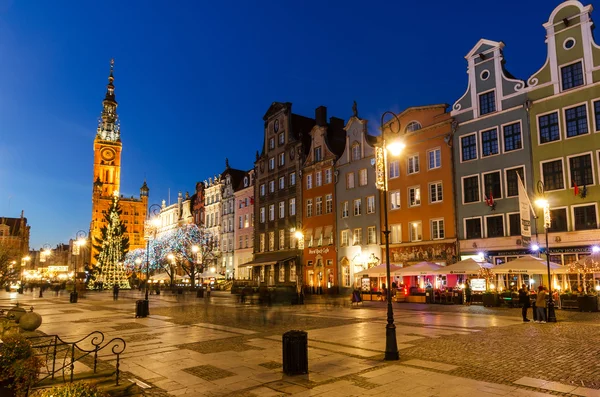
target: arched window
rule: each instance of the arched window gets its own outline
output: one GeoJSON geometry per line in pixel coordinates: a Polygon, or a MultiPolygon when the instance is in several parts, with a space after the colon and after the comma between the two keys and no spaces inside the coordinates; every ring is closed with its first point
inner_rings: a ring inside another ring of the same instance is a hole
{"type": "Polygon", "coordinates": [[[356,142],[352,144],[351,160],[353,161],[360,160],[361,156],[361,148],[360,143],[356,142]]]}
{"type": "Polygon", "coordinates": [[[407,125],[405,130],[407,133],[416,131],[421,129],[422,127],[420,123],[416,121],[412,121],[407,125]]]}

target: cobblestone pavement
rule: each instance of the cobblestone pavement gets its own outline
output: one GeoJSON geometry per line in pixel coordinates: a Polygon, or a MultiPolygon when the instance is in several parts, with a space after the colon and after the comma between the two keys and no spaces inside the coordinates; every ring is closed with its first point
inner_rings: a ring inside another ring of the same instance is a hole
{"type": "MultiPolygon", "coordinates": [[[[399,362],[383,362],[385,346],[385,302],[368,302],[353,308],[346,299],[310,297],[305,305],[264,307],[238,304],[231,295],[216,292],[208,299],[166,294],[150,297],[151,315],[147,318],[134,318],[134,300],[142,298],[140,293],[123,291],[119,301],[113,302],[110,293],[90,293],[77,304],[68,304],[68,295],[50,296],[41,299],[32,294],[3,294],[0,299],[18,300],[43,315],[44,322],[40,330],[72,341],[98,329],[109,337],[122,337],[128,342],[121,364],[126,379],[138,379],[152,386],[144,394],[155,397],[178,395],[205,396],[354,396],[371,395],[452,396],[526,396],[559,395],[600,396],[600,313],[557,311],[558,324],[521,323],[519,309],[413,304],[393,304],[400,358],[399,362]],[[309,331],[309,374],[290,377],[282,374],[281,334],[293,328],[309,331]]],[[[86,371],[84,362],[76,370],[86,371]]],[[[107,355],[105,364],[114,364],[107,355]]]]}

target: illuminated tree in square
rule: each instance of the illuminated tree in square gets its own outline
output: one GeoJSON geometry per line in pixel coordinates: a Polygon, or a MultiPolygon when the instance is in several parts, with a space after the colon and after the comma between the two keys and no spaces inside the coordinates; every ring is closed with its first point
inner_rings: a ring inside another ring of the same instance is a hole
{"type": "Polygon", "coordinates": [[[95,242],[94,247],[97,251],[96,257],[99,270],[96,277],[97,281],[101,281],[104,289],[112,289],[116,283],[121,289],[129,289],[130,287],[123,263],[123,260],[129,248],[129,240],[126,236],[126,228],[120,217],[121,211],[119,204],[119,197],[117,192],[113,195],[111,205],[107,213],[105,214],[106,226],[101,228],[101,238],[94,238],[95,242]]]}
{"type": "MultiPolygon", "coordinates": [[[[162,234],[154,240],[149,241],[149,267],[153,270],[163,270],[173,280],[175,270],[179,265],[190,278],[191,286],[194,287],[196,277],[204,271],[206,267],[217,259],[219,254],[217,243],[206,229],[193,224],[188,224],[162,234]]],[[[146,249],[136,249],[126,255],[124,262],[126,267],[132,271],[140,271],[146,268],[146,249]]]]}

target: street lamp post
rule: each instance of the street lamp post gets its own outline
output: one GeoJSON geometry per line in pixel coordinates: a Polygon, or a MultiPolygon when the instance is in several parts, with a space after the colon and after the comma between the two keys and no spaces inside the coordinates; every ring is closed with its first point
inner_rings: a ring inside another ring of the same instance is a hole
{"type": "Polygon", "coordinates": [[[23,294],[24,290],[24,286],[23,279],[24,267],[27,265],[25,264],[31,260],[30,256],[27,256],[23,257],[21,262],[20,277],[20,287],[18,291],[21,294],[23,294]]]}
{"type": "MultiPolygon", "coordinates": [[[[399,155],[405,144],[398,142],[393,142],[387,145],[384,127],[384,120],[387,114],[391,116],[396,120],[398,130],[396,133],[400,132],[400,123],[397,115],[387,110],[381,117],[381,146],[376,147],[376,184],[383,194],[384,231],[385,238],[387,297],[387,310],[386,341],[385,360],[398,360],[399,358],[396,335],[396,327],[394,323],[393,310],[391,298],[391,282],[389,240],[390,233],[388,224],[387,197],[388,180],[387,157],[388,150],[394,156],[399,155]]],[[[390,131],[394,122],[389,124],[390,131]]]]}
{"type": "Polygon", "coordinates": [[[149,299],[149,247],[150,237],[151,235],[155,241],[160,220],[157,216],[160,214],[161,206],[157,204],[154,204],[149,207],[146,225],[146,278],[145,299],[148,303],[149,299]]]}
{"type": "Polygon", "coordinates": [[[547,322],[557,322],[554,305],[551,285],[552,283],[550,267],[549,235],[549,230],[551,226],[551,218],[549,204],[548,200],[544,197],[545,193],[544,185],[542,181],[538,181],[538,193],[540,194],[541,198],[535,201],[537,206],[543,209],[544,223],[546,246],[547,273],[548,277],[548,293],[549,297],[548,304],[548,311],[547,322]]]}
{"type": "MultiPolygon", "coordinates": [[[[40,262],[45,262],[51,254],[52,253],[50,244],[44,244],[41,251],[40,252],[40,262]]],[[[44,284],[43,286],[44,280],[40,278],[40,287],[39,298],[43,298],[43,290],[44,284]]]]}
{"type": "MultiPolygon", "coordinates": [[[[76,234],[76,238],[73,244],[77,247],[76,254],[79,258],[81,255],[81,249],[86,245],[87,239],[87,234],[84,230],[79,230],[76,234]]],[[[77,261],[75,261],[73,268],[73,290],[70,295],[70,303],[77,303],[78,299],[77,284],[77,276],[76,278],[77,270],[77,261]]]]}

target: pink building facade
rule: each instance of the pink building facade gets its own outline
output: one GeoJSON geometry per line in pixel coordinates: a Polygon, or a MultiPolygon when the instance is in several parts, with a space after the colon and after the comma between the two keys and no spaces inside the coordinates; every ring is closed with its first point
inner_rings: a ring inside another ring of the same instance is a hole
{"type": "Polygon", "coordinates": [[[243,266],[253,260],[254,204],[254,170],[249,170],[241,180],[241,184],[235,192],[235,224],[234,261],[236,270],[234,275],[234,279],[245,280],[251,279],[252,270],[252,266],[243,266]]]}

